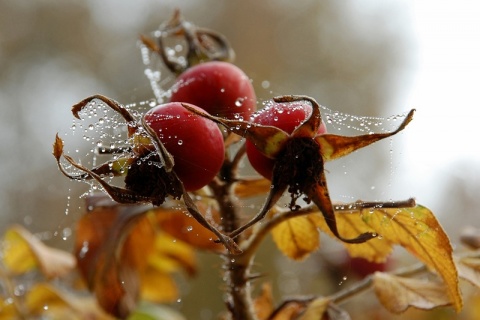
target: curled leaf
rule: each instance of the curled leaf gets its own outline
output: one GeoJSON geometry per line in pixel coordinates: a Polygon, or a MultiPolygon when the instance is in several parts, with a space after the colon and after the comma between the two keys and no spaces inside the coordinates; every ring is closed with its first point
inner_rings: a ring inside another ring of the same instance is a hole
{"type": "Polygon", "coordinates": [[[429,310],[437,307],[449,305],[454,303],[450,298],[445,287],[445,284],[441,282],[423,279],[405,278],[378,272],[373,275],[373,284],[376,295],[379,300],[386,309],[393,313],[402,313],[410,307],[414,307],[425,310],[429,310]]]}
{"type": "Polygon", "coordinates": [[[261,178],[259,179],[243,179],[237,182],[234,187],[234,193],[237,197],[241,198],[245,198],[263,195],[269,192],[271,188],[271,182],[267,179],[261,178]]]}

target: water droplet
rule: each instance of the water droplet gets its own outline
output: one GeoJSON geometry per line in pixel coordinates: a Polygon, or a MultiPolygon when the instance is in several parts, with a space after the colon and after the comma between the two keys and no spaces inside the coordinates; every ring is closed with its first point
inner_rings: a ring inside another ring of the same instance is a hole
{"type": "Polygon", "coordinates": [[[266,80],[263,80],[261,84],[262,88],[266,89],[270,87],[270,82],[266,80]]]}
{"type": "Polygon", "coordinates": [[[193,227],[192,226],[188,226],[186,229],[188,230],[186,231],[190,231],[189,232],[193,230],[193,227]]]}
{"type": "Polygon", "coordinates": [[[243,105],[245,98],[238,98],[235,102],[235,106],[237,107],[241,107],[243,105]]]}
{"type": "Polygon", "coordinates": [[[183,144],[183,140],[178,140],[177,144],[178,142],[178,145],[182,145],[183,144]]]}

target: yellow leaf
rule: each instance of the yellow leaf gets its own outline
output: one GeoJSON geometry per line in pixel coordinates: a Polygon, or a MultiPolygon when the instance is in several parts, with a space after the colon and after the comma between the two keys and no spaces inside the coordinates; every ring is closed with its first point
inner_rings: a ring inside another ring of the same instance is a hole
{"type": "Polygon", "coordinates": [[[318,231],[314,222],[310,216],[300,216],[285,221],[276,226],[271,232],[274,241],[279,249],[288,257],[295,260],[301,260],[307,257],[312,252],[318,249],[320,242],[318,231]]]}
{"type": "Polygon", "coordinates": [[[386,309],[393,313],[401,313],[412,306],[420,309],[429,310],[438,307],[453,304],[448,294],[444,283],[425,279],[404,278],[379,272],[376,272],[373,277],[373,286],[378,299],[386,309]]]}
{"type": "Polygon", "coordinates": [[[323,297],[321,297],[314,300],[310,303],[300,319],[301,320],[312,320],[323,319],[323,315],[327,312],[330,303],[330,299],[323,297]]]}
{"type": "MultiPolygon", "coordinates": [[[[457,270],[452,256],[453,250],[448,237],[431,211],[425,207],[418,205],[411,208],[383,208],[343,211],[337,211],[336,216],[339,233],[346,238],[351,237],[367,231],[377,233],[379,237],[360,244],[344,244],[352,257],[361,257],[376,262],[383,262],[388,256],[392,249],[393,245],[400,245],[421,261],[431,270],[438,273],[447,286],[447,290],[454,307],[458,312],[462,307],[462,300],[459,287],[457,270]]],[[[322,218],[318,216],[315,219],[317,226],[327,233],[333,236],[322,218]]]]}
{"type": "Polygon", "coordinates": [[[47,278],[59,277],[68,273],[74,268],[76,264],[74,256],[67,252],[54,248],[48,247],[22,226],[16,225],[7,230],[4,236],[3,247],[3,262],[10,272],[17,274],[21,274],[38,267],[47,278]]]}
{"type": "Polygon", "coordinates": [[[36,285],[29,290],[25,300],[25,305],[29,314],[46,316],[48,313],[48,319],[86,319],[109,320],[114,320],[105,313],[104,313],[91,297],[78,297],[58,289],[49,284],[41,283],[36,285]]]}
{"type": "Polygon", "coordinates": [[[146,301],[157,303],[173,302],[178,299],[179,294],[177,286],[170,274],[164,273],[158,271],[152,268],[148,268],[141,274],[141,297],[146,301]]]}
{"type": "Polygon", "coordinates": [[[149,258],[149,265],[154,266],[157,270],[169,273],[177,271],[180,269],[184,269],[190,275],[194,275],[196,271],[196,265],[197,265],[195,253],[192,247],[182,241],[178,241],[174,238],[164,233],[157,233],[155,241],[155,249],[149,258]]]}
{"type": "Polygon", "coordinates": [[[2,255],[4,264],[11,273],[16,274],[22,274],[34,269],[38,266],[36,257],[25,239],[16,231],[15,228],[11,228],[5,232],[3,241],[2,246],[3,251],[2,255]]]}
{"type": "Polygon", "coordinates": [[[12,299],[6,299],[5,297],[1,296],[0,297],[0,320],[6,320],[15,319],[19,318],[17,310],[15,303],[12,299]]]}

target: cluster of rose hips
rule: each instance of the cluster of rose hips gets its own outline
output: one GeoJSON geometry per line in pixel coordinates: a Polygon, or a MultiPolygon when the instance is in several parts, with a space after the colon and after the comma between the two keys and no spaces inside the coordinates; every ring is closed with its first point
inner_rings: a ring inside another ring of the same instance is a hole
{"type": "MultiPolygon", "coordinates": [[[[252,120],[253,123],[274,126],[290,133],[302,122],[311,111],[311,107],[305,100],[293,103],[283,103],[271,102],[262,110],[254,114],[256,102],[255,92],[249,79],[239,67],[227,62],[213,61],[196,65],[179,76],[179,83],[188,83],[188,85],[181,85],[172,92],[170,102],[156,106],[144,115],[147,124],[151,126],[175,161],[174,169],[188,191],[193,191],[207,185],[218,173],[223,163],[225,153],[222,132],[216,124],[209,119],[193,114],[182,105],[188,103],[191,107],[202,110],[211,115],[231,120],[238,119],[252,120]]],[[[265,177],[271,179],[274,161],[261,153],[252,142],[247,141],[246,152],[252,167],[265,177]]],[[[318,133],[326,132],[325,126],[321,126],[318,133]]]]}
{"type": "Polygon", "coordinates": [[[320,113],[320,107],[314,99],[306,96],[281,96],[268,101],[263,109],[256,113],[256,95],[250,80],[245,73],[231,62],[233,53],[225,39],[215,32],[197,27],[187,22],[176,12],[173,18],[161,27],[155,42],[145,37],[141,38],[142,43],[150,52],[159,56],[165,67],[177,76],[169,95],[169,101],[153,108],[137,119],[128,109],[111,99],[98,95],[87,98],[73,106],[72,112],[78,118],[81,110],[95,99],[100,100],[122,116],[127,124],[131,152],[125,156],[91,169],[86,168],[63,153],[63,142],[58,136],[54,145],[54,153],[62,173],[72,179],[80,180],[95,179],[113,199],[120,203],[150,203],[161,206],[167,196],[183,200],[190,214],[205,227],[212,231],[231,253],[241,252],[234,238],[263,218],[285,192],[290,193],[291,201],[288,206],[292,211],[299,210],[297,201],[300,197],[308,203],[313,202],[322,213],[330,230],[338,239],[350,243],[361,243],[373,238],[377,235],[367,232],[350,239],[343,238],[338,231],[333,207],[328,191],[324,169],[324,162],[336,159],[401,131],[411,121],[414,110],[409,113],[403,122],[395,131],[350,137],[328,134],[320,113]],[[226,147],[228,139],[235,141],[234,134],[246,138],[245,149],[241,149],[240,156],[245,152],[252,167],[260,174],[271,181],[271,187],[261,210],[245,225],[221,232],[200,213],[189,193],[200,189],[216,180],[232,179],[232,172],[227,172],[226,147]],[[179,60],[167,53],[164,42],[169,37],[181,37],[186,44],[186,56],[179,60]],[[120,188],[109,184],[103,179],[103,175],[114,176],[125,175],[125,188],[120,188]],[[83,173],[77,174],[68,173],[60,162],[62,156],[74,167],[83,173]],[[128,170],[116,170],[120,164],[128,170]]]}

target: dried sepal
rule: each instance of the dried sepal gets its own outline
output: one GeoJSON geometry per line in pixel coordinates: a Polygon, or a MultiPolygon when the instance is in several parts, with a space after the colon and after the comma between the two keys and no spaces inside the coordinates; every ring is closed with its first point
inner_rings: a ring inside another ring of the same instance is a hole
{"type": "Polygon", "coordinates": [[[184,20],[179,10],[175,10],[171,19],[160,26],[155,36],[155,41],[143,35],[140,36],[141,43],[150,51],[158,55],[165,66],[172,72],[178,75],[190,67],[199,63],[210,61],[225,61],[232,62],[235,56],[234,52],[229,44],[227,39],[220,33],[204,28],[198,27],[189,22],[184,20]],[[186,43],[186,55],[181,59],[167,54],[167,49],[164,42],[169,38],[182,38],[186,43]]]}

